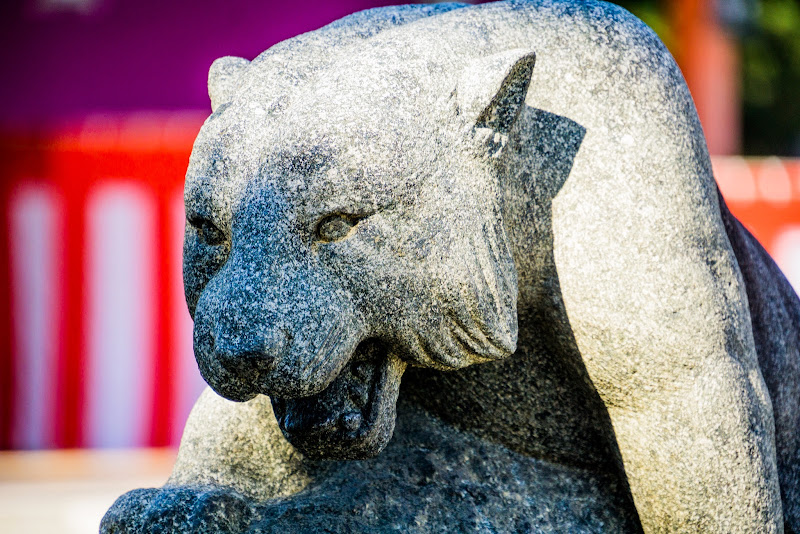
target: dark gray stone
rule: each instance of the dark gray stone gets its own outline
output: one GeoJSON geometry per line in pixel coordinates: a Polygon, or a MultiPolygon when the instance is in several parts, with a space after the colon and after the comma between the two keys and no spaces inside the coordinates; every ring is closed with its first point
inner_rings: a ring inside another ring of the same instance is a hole
{"type": "Polygon", "coordinates": [[[625,11],[605,3],[538,0],[387,8],[362,12],[275,46],[253,61],[223,57],[210,68],[209,89],[214,111],[197,138],[187,174],[184,270],[187,301],[195,321],[195,352],[202,374],[217,394],[205,392],[189,419],[174,472],[164,488],[134,491],[119,499],[101,524],[101,532],[800,532],[800,302],[773,262],[720,201],[694,106],[676,64],[652,32],[625,11]]]}

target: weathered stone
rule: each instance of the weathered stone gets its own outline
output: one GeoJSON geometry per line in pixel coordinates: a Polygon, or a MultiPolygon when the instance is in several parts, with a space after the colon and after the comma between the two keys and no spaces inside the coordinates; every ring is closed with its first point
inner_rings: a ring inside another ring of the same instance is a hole
{"type": "Polygon", "coordinates": [[[387,8],[359,13],[275,46],[251,62],[223,57],[210,69],[209,88],[214,111],[196,140],[186,180],[185,290],[195,322],[195,353],[203,376],[218,394],[204,393],[189,420],[174,473],[164,488],[134,491],[120,498],[101,525],[102,532],[759,532],[800,531],[800,302],[772,261],[726,209],[717,192],[696,111],[675,63],[652,32],[622,9],[605,3],[541,0],[465,6],[456,4],[387,8]]]}

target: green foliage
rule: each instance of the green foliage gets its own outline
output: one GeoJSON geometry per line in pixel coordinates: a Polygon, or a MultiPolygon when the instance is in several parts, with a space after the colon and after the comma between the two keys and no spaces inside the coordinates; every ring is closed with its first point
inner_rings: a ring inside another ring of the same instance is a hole
{"type": "Polygon", "coordinates": [[[761,0],[755,27],[741,41],[742,62],[743,136],[745,153],[762,155],[771,154],[800,156],[800,7],[796,0],[761,0]]]}

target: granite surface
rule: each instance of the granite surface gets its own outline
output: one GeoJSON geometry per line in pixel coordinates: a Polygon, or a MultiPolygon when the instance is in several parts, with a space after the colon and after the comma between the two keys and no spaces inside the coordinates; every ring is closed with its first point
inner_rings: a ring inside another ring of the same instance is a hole
{"type": "Polygon", "coordinates": [[[274,46],[255,59],[221,58],[210,68],[209,89],[213,111],[196,140],[186,179],[185,291],[194,322],[194,349],[201,372],[210,386],[191,415],[172,477],[164,488],[137,490],[121,497],[101,524],[101,532],[800,532],[800,302],[770,258],[729,213],[717,193],[699,120],[678,67],[651,30],[619,7],[595,1],[536,0],[385,8],[362,12],[274,46]]]}

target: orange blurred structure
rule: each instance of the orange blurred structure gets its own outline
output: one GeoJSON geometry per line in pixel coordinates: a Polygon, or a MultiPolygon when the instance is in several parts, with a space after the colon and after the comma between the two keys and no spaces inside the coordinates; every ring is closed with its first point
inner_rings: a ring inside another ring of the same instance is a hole
{"type": "Polygon", "coordinates": [[[712,158],[715,177],[730,209],[772,255],[796,290],[800,294],[800,159],[764,158],[743,158],[738,156],[718,157],[712,158]]]}
{"type": "Polygon", "coordinates": [[[683,73],[694,99],[707,141],[710,154],[715,155],[729,155],[741,153],[741,127],[739,59],[735,39],[723,28],[716,13],[714,0],[670,0],[668,13],[675,38],[671,50],[683,73]]]}

